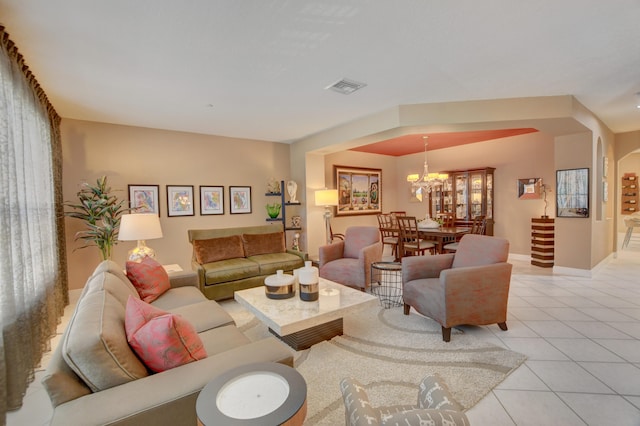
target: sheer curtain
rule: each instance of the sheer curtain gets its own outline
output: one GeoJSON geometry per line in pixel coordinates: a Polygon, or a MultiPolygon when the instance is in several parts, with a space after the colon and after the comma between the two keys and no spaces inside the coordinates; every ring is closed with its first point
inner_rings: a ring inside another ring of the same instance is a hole
{"type": "Polygon", "coordinates": [[[39,364],[43,353],[50,349],[48,340],[53,336],[68,299],[62,205],[61,174],[61,152],[59,126],[60,120],[3,27],[0,25],[0,329],[0,424],[6,423],[6,411],[19,408],[28,384],[33,380],[34,370],[39,364]]]}

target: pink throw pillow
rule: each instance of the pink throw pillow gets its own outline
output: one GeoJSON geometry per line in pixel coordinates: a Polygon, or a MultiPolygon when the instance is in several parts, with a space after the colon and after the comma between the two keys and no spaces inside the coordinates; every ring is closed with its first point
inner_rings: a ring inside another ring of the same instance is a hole
{"type": "Polygon", "coordinates": [[[202,341],[191,324],[178,315],[165,312],[133,297],[129,296],[126,308],[125,321],[125,328],[128,342],[134,351],[145,365],[154,372],[161,372],[194,361],[206,358],[207,354],[202,341]]]}
{"type": "Polygon", "coordinates": [[[170,288],[169,276],[163,266],[151,257],[145,257],[140,263],[128,261],[126,263],[127,276],[133,284],[142,300],[149,303],[156,299],[170,288]]]}

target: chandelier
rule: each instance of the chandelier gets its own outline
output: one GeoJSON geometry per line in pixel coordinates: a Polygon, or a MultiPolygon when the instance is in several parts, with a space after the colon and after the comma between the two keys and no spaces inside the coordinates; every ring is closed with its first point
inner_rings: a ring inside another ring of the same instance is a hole
{"type": "Polygon", "coordinates": [[[445,180],[448,179],[448,174],[442,173],[429,173],[427,159],[427,142],[428,136],[423,136],[424,144],[424,160],[423,173],[420,177],[418,174],[411,174],[407,176],[407,181],[411,183],[412,187],[416,189],[421,189],[429,193],[436,187],[442,185],[445,180]]]}

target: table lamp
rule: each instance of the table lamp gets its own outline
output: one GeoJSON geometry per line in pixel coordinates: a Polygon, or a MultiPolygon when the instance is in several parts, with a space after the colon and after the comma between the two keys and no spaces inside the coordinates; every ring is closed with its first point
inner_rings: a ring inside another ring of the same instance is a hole
{"type": "Polygon", "coordinates": [[[137,241],[137,247],[128,252],[128,261],[141,262],[143,258],[147,256],[155,258],[155,251],[147,246],[145,240],[161,238],[163,236],[158,214],[153,213],[141,213],[137,214],[126,214],[121,217],[118,239],[122,241],[137,241]]]}
{"type": "Polygon", "coordinates": [[[330,207],[338,205],[338,190],[334,189],[324,189],[315,191],[315,202],[316,206],[324,206],[325,208],[324,219],[325,217],[326,235],[326,243],[331,245],[331,237],[330,220],[332,213],[330,207]]]}

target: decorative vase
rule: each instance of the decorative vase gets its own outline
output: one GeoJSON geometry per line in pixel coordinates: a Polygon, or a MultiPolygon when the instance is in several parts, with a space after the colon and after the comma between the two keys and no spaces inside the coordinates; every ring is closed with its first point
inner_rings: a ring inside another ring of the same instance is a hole
{"type": "Polygon", "coordinates": [[[289,195],[290,199],[289,202],[292,203],[297,203],[297,193],[296,195],[297,189],[297,184],[295,181],[291,180],[287,182],[287,191],[289,195]]]}
{"type": "Polygon", "coordinates": [[[299,289],[299,296],[302,301],[316,301],[319,297],[319,272],[317,267],[311,266],[311,261],[305,261],[305,266],[298,269],[299,289]]]}
{"type": "Polygon", "coordinates": [[[267,211],[270,218],[274,219],[278,217],[280,213],[281,205],[278,203],[275,203],[271,204],[267,204],[265,207],[267,211]]]}

